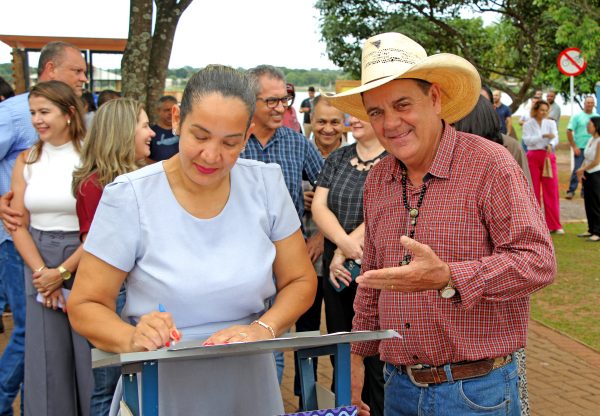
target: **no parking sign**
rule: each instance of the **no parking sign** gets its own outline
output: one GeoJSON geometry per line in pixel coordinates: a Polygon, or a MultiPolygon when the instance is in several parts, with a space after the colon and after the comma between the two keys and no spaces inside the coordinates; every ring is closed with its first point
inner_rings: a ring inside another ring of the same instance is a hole
{"type": "Polygon", "coordinates": [[[564,74],[568,76],[575,76],[579,75],[584,72],[587,64],[582,56],[579,48],[569,48],[564,50],[559,54],[557,64],[560,71],[564,74]]]}

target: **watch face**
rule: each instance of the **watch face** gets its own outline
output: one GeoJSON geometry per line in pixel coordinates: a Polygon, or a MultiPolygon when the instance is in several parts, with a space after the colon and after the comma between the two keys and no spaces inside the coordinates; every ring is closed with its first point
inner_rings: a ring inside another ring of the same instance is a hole
{"type": "Polygon", "coordinates": [[[445,299],[447,299],[451,298],[456,294],[456,290],[454,288],[450,287],[446,287],[441,291],[440,296],[445,299]]]}

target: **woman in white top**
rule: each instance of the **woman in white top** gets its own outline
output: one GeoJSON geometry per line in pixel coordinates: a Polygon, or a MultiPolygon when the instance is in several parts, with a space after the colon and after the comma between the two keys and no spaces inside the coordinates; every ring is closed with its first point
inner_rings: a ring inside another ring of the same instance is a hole
{"type": "Polygon", "coordinates": [[[560,211],[558,187],[558,176],[554,149],[558,143],[558,133],[555,121],[547,118],[549,107],[547,102],[540,100],[532,106],[531,117],[523,126],[523,140],[527,147],[527,157],[531,175],[533,191],[540,205],[543,197],[543,204],[547,226],[551,233],[564,234],[560,220],[560,211]],[[550,172],[543,173],[546,162],[548,158],[551,167],[550,172]]]}
{"type": "Polygon", "coordinates": [[[85,340],[71,329],[66,312],[66,300],[81,253],[78,222],[75,206],[76,201],[71,192],[72,172],[80,162],[81,141],[85,133],[80,101],[69,86],[58,80],[38,84],[30,90],[29,101],[33,125],[39,135],[39,141],[17,157],[13,172],[11,187],[15,194],[10,206],[23,214],[21,225],[11,232],[15,246],[25,262],[26,313],[25,369],[24,382],[26,389],[24,409],[26,415],[88,415],[90,408],[90,393],[93,385],[90,352],[85,340]]]}
{"type": "Polygon", "coordinates": [[[584,161],[581,167],[576,172],[584,188],[584,199],[586,214],[588,222],[588,232],[577,236],[586,237],[588,241],[596,242],[600,242],[600,116],[591,117],[586,130],[592,135],[592,139],[589,140],[584,152],[584,161]]]}

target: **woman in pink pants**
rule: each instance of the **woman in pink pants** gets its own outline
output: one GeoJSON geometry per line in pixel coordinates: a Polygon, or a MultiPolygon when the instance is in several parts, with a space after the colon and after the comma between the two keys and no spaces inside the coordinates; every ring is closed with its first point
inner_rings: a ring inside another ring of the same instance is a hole
{"type": "Polygon", "coordinates": [[[565,234],[560,222],[560,211],[558,187],[558,176],[554,149],[558,142],[558,133],[555,121],[547,118],[549,107],[547,102],[540,100],[532,107],[531,117],[523,126],[523,140],[528,149],[527,156],[535,195],[540,205],[542,197],[547,226],[551,233],[565,234]],[[547,159],[550,163],[550,169],[543,170],[547,159]]]}

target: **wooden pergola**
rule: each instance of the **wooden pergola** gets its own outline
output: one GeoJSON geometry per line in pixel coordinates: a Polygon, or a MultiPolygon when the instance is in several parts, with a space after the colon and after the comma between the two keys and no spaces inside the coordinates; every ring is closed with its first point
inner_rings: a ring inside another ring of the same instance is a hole
{"type": "Polygon", "coordinates": [[[13,78],[15,82],[15,92],[20,93],[25,92],[29,87],[30,82],[29,75],[28,52],[38,52],[48,43],[54,41],[61,41],[73,44],[77,47],[85,54],[85,58],[87,65],[89,84],[89,88],[93,91],[93,57],[94,53],[109,53],[122,54],[127,43],[127,39],[107,38],[58,37],[38,36],[0,35],[0,41],[4,43],[12,48],[13,62],[13,78]]]}

